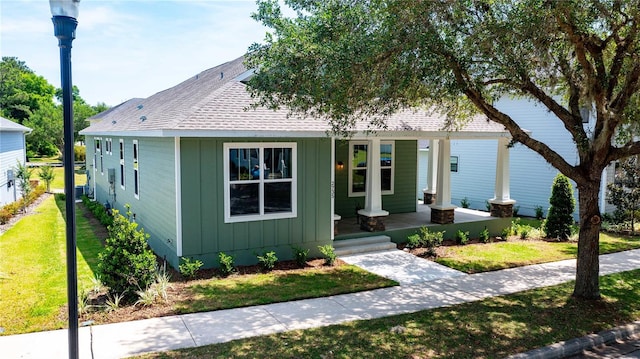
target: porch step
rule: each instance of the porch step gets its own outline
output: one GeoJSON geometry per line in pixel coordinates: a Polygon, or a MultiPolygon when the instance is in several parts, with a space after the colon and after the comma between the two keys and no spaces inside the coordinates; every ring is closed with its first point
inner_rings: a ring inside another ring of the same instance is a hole
{"type": "Polygon", "coordinates": [[[396,243],[391,242],[391,237],[384,235],[378,235],[374,236],[335,241],[333,243],[336,256],[342,256],[354,254],[373,252],[393,249],[397,249],[396,243]]]}

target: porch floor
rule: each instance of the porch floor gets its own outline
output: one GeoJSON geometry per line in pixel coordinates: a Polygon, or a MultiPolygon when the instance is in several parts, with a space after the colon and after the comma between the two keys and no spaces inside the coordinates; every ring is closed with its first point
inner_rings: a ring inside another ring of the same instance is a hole
{"type": "MultiPolygon", "coordinates": [[[[418,211],[410,213],[391,214],[384,219],[385,231],[392,231],[413,228],[418,228],[423,225],[428,226],[442,226],[439,224],[431,222],[431,210],[429,206],[423,204],[421,200],[417,205],[418,211]]],[[[463,208],[456,208],[454,214],[454,224],[473,222],[485,221],[498,218],[490,216],[490,213],[482,211],[463,208]]],[[[370,233],[361,229],[355,217],[341,219],[337,225],[338,233],[335,237],[336,240],[351,238],[351,235],[355,234],[370,233]]],[[[381,234],[385,232],[376,232],[371,234],[381,234]]]]}

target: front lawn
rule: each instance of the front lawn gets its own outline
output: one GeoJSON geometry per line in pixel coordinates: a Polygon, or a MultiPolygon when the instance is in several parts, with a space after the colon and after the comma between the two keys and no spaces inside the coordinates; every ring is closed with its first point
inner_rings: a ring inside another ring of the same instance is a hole
{"type": "MultiPolygon", "coordinates": [[[[64,207],[64,201],[56,201],[51,195],[29,215],[21,219],[16,225],[0,236],[0,251],[2,258],[0,265],[0,326],[5,331],[1,334],[14,334],[63,328],[67,323],[65,306],[67,301],[66,293],[66,247],[65,222],[59,207],[64,207]]],[[[94,274],[96,253],[100,250],[101,246],[95,235],[82,207],[78,207],[77,217],[78,277],[79,287],[88,287],[94,274]]]]}
{"type": "MultiPolygon", "coordinates": [[[[577,242],[551,242],[540,240],[509,240],[509,241],[486,244],[472,244],[464,246],[446,246],[440,247],[436,262],[467,273],[475,273],[533,264],[543,263],[575,258],[577,254],[577,242]]],[[[605,254],[640,248],[640,237],[632,237],[600,233],[600,254],[605,254]]]]}
{"type": "Polygon", "coordinates": [[[607,329],[640,319],[640,270],[601,277],[601,289],[604,300],[593,302],[569,299],[573,289],[573,282],[480,301],[408,314],[377,319],[358,321],[307,330],[299,330],[233,341],[226,343],[166,352],[143,355],[136,358],[383,358],[499,358],[607,329]]]}

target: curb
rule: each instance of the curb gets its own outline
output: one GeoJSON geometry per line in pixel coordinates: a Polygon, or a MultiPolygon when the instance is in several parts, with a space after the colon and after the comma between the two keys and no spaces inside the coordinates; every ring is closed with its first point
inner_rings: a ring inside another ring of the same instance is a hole
{"type": "Polygon", "coordinates": [[[620,326],[610,330],[606,330],[595,334],[590,334],[583,337],[569,340],[557,343],[544,347],[536,349],[530,351],[509,356],[507,359],[559,359],[579,354],[586,350],[613,342],[617,340],[621,340],[635,337],[640,335],[640,321],[636,321],[629,324],[620,326]]]}

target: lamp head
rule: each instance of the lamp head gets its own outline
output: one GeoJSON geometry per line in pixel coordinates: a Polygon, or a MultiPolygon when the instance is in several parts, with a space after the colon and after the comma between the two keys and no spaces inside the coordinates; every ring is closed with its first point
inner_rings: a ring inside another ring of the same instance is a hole
{"type": "Polygon", "coordinates": [[[77,19],[78,15],[78,9],[80,0],[49,0],[50,4],[51,12],[53,16],[63,16],[72,18],[77,19]]]}

